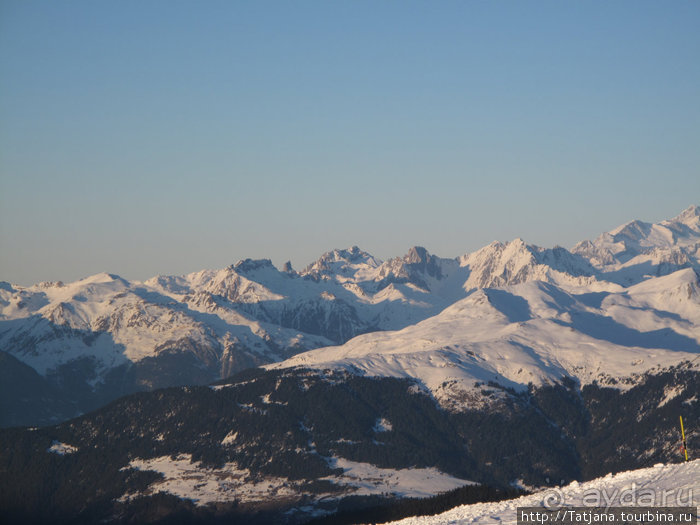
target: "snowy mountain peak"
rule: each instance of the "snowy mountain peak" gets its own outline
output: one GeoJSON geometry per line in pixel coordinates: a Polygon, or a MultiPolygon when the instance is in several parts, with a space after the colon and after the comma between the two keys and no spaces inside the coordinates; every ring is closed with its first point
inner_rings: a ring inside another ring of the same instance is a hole
{"type": "Polygon", "coordinates": [[[413,246],[403,258],[404,265],[410,265],[410,270],[414,272],[419,272],[439,280],[443,277],[442,266],[441,261],[445,260],[429,253],[428,250],[420,246],[413,246]]]}
{"type": "MultiPolygon", "coordinates": [[[[64,286],[64,283],[61,281],[44,281],[35,285],[36,288],[43,289],[56,288],[60,288],[64,286]]],[[[10,287],[11,289],[11,284],[10,287]]]]}
{"type": "Polygon", "coordinates": [[[366,251],[361,250],[358,246],[353,246],[347,249],[337,249],[324,253],[320,258],[299,273],[303,276],[308,276],[314,279],[335,280],[342,282],[347,282],[348,280],[361,281],[367,279],[367,272],[371,272],[382,263],[366,251]]]}
{"type": "Polygon", "coordinates": [[[358,246],[354,245],[347,250],[334,250],[333,253],[337,260],[343,260],[348,262],[369,264],[373,266],[379,265],[378,263],[372,255],[362,250],[358,246]]]}
{"type": "Polygon", "coordinates": [[[700,206],[692,205],[679,214],[678,216],[674,218],[663,222],[676,222],[685,224],[689,226],[695,226],[697,227],[700,223],[700,206]]]}
{"type": "Polygon", "coordinates": [[[316,261],[307,267],[304,272],[320,267],[324,267],[332,263],[340,262],[358,264],[366,264],[370,266],[375,267],[381,264],[370,254],[362,250],[356,245],[346,249],[335,249],[325,253],[316,261]]]}
{"type": "Polygon", "coordinates": [[[572,252],[586,258],[599,270],[603,271],[603,278],[626,286],[639,282],[651,276],[665,275],[687,266],[700,269],[700,207],[691,206],[675,217],[658,223],[649,223],[637,220],[626,223],[600,236],[593,241],[582,241],[573,248],[572,252]]]}
{"type": "Polygon", "coordinates": [[[660,225],[667,228],[672,232],[675,244],[684,246],[697,245],[700,241],[700,207],[696,206],[690,206],[675,218],[661,222],[660,225]]]}
{"type": "MultiPolygon", "coordinates": [[[[128,281],[115,274],[102,272],[97,274],[87,277],[77,282],[84,284],[89,284],[110,283],[119,282],[124,284],[128,284],[128,281]]],[[[60,281],[51,284],[58,286],[61,286],[62,283],[60,281]]]]}
{"type": "Polygon", "coordinates": [[[253,259],[247,258],[239,261],[232,268],[237,272],[243,274],[263,269],[271,269],[276,270],[270,259],[253,259]]]}
{"type": "Polygon", "coordinates": [[[581,278],[592,279],[595,271],[583,257],[571,253],[566,249],[559,247],[548,249],[526,244],[522,239],[518,238],[505,244],[494,242],[475,252],[458,258],[460,266],[469,268],[470,274],[464,286],[465,289],[503,286],[538,280],[579,285],[584,283],[581,278]]]}
{"type": "Polygon", "coordinates": [[[404,260],[408,263],[419,263],[424,264],[428,262],[430,258],[430,253],[423,247],[419,246],[415,246],[410,248],[406,256],[404,256],[404,260]]]}
{"type": "Polygon", "coordinates": [[[653,225],[639,220],[634,220],[621,225],[608,233],[614,238],[619,239],[639,239],[648,235],[651,231],[653,225]]]}
{"type": "Polygon", "coordinates": [[[453,259],[444,259],[431,254],[424,247],[414,246],[402,257],[393,258],[383,263],[378,269],[375,279],[380,290],[392,283],[409,283],[421,289],[428,291],[432,288],[431,284],[441,280],[449,273],[449,268],[457,265],[453,259]]]}

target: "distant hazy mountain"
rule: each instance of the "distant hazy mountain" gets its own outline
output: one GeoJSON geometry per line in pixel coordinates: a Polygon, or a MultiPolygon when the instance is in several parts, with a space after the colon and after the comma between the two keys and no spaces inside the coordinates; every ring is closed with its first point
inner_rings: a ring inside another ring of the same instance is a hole
{"type": "Polygon", "coordinates": [[[668,274],[681,268],[690,267],[700,271],[700,208],[692,205],[675,218],[655,224],[635,220],[601,235],[593,241],[583,241],[575,246],[571,252],[587,258],[601,273],[600,278],[616,282],[625,286],[651,277],[668,274]]]}

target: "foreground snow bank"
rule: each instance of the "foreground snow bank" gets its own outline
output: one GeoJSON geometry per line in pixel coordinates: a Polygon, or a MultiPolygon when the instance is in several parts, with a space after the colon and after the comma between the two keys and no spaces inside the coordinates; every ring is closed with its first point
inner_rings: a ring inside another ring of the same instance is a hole
{"type": "Polygon", "coordinates": [[[653,467],[606,476],[586,483],[573,482],[567,486],[543,491],[516,499],[490,503],[484,503],[460,506],[439,515],[408,518],[394,523],[404,525],[456,524],[495,524],[516,525],[516,508],[521,507],[551,507],[559,505],[568,507],[627,506],[700,506],[700,459],[687,463],[667,465],[657,465],[653,467]]]}

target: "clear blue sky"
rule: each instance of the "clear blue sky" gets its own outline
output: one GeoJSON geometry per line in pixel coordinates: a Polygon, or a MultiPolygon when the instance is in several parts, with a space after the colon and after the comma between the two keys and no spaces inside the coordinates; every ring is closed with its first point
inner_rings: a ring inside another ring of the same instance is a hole
{"type": "Polygon", "coordinates": [[[0,0],[0,279],[26,285],[46,279],[72,280],[105,270],[132,279],[222,267],[249,256],[303,267],[328,249],[356,244],[383,259],[402,254],[418,243],[441,256],[458,256],[492,241],[521,237],[534,244],[570,246],[634,218],[657,222],[700,200],[700,1],[543,2],[283,1],[216,2],[142,1],[103,2],[0,0]]]}

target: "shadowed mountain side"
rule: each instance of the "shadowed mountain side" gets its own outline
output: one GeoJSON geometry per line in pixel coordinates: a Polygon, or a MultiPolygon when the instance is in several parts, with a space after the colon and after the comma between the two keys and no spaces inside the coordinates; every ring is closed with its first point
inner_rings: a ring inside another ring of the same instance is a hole
{"type": "Polygon", "coordinates": [[[46,424],[54,423],[80,414],[80,411],[74,402],[67,398],[62,391],[48,380],[41,376],[32,368],[5,352],[0,351],[0,427],[26,426],[36,424],[38,420],[46,424]]]}
{"type": "Polygon", "coordinates": [[[576,300],[589,307],[597,309],[600,309],[605,298],[609,296],[611,292],[589,292],[585,293],[577,294],[575,296],[576,300]]]}
{"type": "Polygon", "coordinates": [[[255,303],[239,304],[235,305],[236,309],[264,322],[290,329],[296,330],[326,338],[332,343],[343,343],[360,334],[377,330],[376,326],[372,323],[363,322],[359,317],[355,308],[349,303],[335,297],[325,299],[321,297],[288,301],[262,301],[255,303]]]}
{"type": "Polygon", "coordinates": [[[513,323],[529,321],[532,317],[529,304],[524,298],[514,295],[504,290],[498,289],[490,289],[485,292],[491,304],[507,317],[508,321],[513,323]]]}
{"type": "Polygon", "coordinates": [[[183,339],[168,341],[156,349],[157,353],[134,362],[127,357],[124,345],[117,343],[110,332],[84,330],[54,323],[39,315],[35,315],[33,320],[21,319],[0,321],[0,333],[13,333],[17,340],[22,340],[24,346],[15,349],[18,353],[36,359],[42,359],[35,348],[40,344],[55,345],[61,352],[67,344],[72,349],[68,360],[54,367],[46,369],[44,376],[9,353],[0,351],[0,378],[2,398],[0,405],[0,427],[23,425],[48,425],[91,411],[121,396],[140,391],[179,385],[206,384],[239,371],[268,362],[235,342],[226,349],[210,346],[194,339],[183,339]],[[31,333],[27,336],[27,332],[13,330],[16,323],[31,333]]]}
{"type": "Polygon", "coordinates": [[[668,261],[655,262],[651,261],[644,261],[637,264],[626,266],[612,271],[608,271],[600,273],[600,279],[612,282],[627,287],[641,282],[650,278],[664,276],[685,268],[696,268],[696,271],[700,269],[697,265],[693,265],[691,262],[687,261],[678,262],[668,261]]]}
{"type": "MultiPolygon", "coordinates": [[[[196,310],[186,303],[174,301],[172,298],[155,291],[139,287],[133,290],[135,294],[149,303],[163,305],[180,312],[198,323],[213,335],[222,336],[231,329],[231,324],[218,315],[208,312],[196,310]]],[[[242,341],[246,341],[253,351],[258,354],[258,363],[261,364],[273,361],[272,357],[263,355],[267,349],[279,356],[293,355],[299,349],[291,348],[282,348],[270,338],[262,336],[254,332],[251,326],[236,325],[236,334],[242,341]]],[[[258,321],[248,313],[244,304],[232,303],[224,297],[212,294],[209,306],[232,310],[251,323],[260,323],[269,333],[279,329],[274,322],[272,326],[266,326],[264,321],[258,321]]],[[[224,350],[218,342],[213,349],[199,356],[209,366],[220,359],[224,350]]],[[[324,342],[331,344],[330,340],[324,342]]]]}
{"type": "Polygon", "coordinates": [[[571,313],[572,323],[567,323],[557,319],[551,319],[555,323],[572,328],[588,336],[621,346],[653,349],[655,348],[675,351],[692,352],[700,352],[700,346],[697,341],[676,332],[669,328],[660,329],[647,332],[639,331],[619,323],[609,317],[587,312],[578,311],[571,313]]]}

